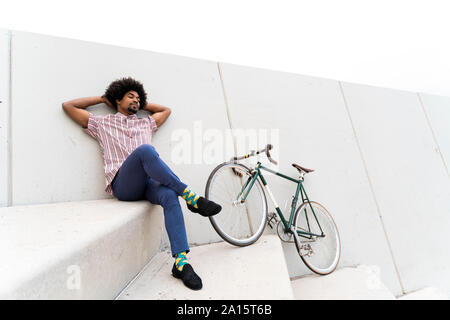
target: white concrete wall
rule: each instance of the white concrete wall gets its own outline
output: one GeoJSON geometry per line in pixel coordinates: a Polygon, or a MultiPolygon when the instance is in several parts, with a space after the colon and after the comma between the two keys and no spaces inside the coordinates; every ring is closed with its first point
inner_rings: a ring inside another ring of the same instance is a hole
{"type": "MultiPolygon", "coordinates": [[[[61,103],[77,97],[101,95],[111,81],[124,76],[131,76],[143,82],[148,94],[148,100],[172,107],[173,114],[154,136],[153,143],[162,157],[183,181],[202,193],[208,176],[215,164],[204,165],[201,154],[202,150],[196,147],[204,137],[201,133],[211,129],[225,130],[228,126],[222,90],[216,63],[131,49],[96,44],[14,31],[12,38],[13,63],[12,68],[12,99],[13,103],[12,122],[12,157],[13,161],[12,178],[12,205],[61,202],[110,198],[104,191],[104,178],[103,163],[97,142],[89,136],[62,111],[61,103]],[[185,163],[175,164],[172,160],[172,151],[177,152],[184,143],[193,146],[192,159],[185,163]],[[180,133],[185,135],[180,140],[180,133]]],[[[195,243],[203,243],[219,239],[208,220],[187,210],[184,204],[188,236],[195,243]]],[[[114,112],[104,105],[89,107],[89,111],[99,115],[114,112]]],[[[233,154],[228,154],[224,159],[230,158],[233,154]]]]}
{"type": "MultiPolygon", "coordinates": [[[[169,106],[174,113],[155,135],[153,143],[161,156],[182,180],[202,194],[209,174],[216,164],[229,159],[232,154],[232,146],[226,145],[220,161],[206,162],[205,155],[208,151],[208,130],[222,131],[224,138],[230,126],[236,132],[241,129],[265,130],[269,136],[258,141],[259,148],[270,142],[275,145],[274,156],[280,163],[279,171],[296,177],[292,162],[317,170],[306,177],[305,186],[311,199],[319,201],[331,212],[339,227],[343,250],[340,266],[352,266],[358,264],[379,265],[382,279],[396,295],[428,285],[442,286],[450,293],[450,277],[445,277],[450,260],[446,247],[450,213],[449,145],[450,98],[357,85],[330,80],[193,59],[13,31],[12,36],[12,124],[12,155],[12,171],[0,177],[1,196],[5,197],[4,185],[12,191],[12,205],[99,199],[110,197],[104,192],[102,159],[96,141],[83,132],[61,109],[61,102],[81,96],[101,95],[112,80],[125,76],[132,76],[144,83],[151,101],[169,106]],[[183,146],[192,152],[187,162],[179,163],[176,156],[183,146]],[[11,174],[11,183],[5,183],[7,174],[11,174]]],[[[187,210],[182,200],[189,240],[192,245],[219,240],[208,220],[187,210]]],[[[273,176],[266,177],[283,211],[287,212],[296,185],[273,176]]],[[[284,249],[290,276],[296,276],[310,272],[302,264],[292,244],[285,244],[284,249]]],[[[105,106],[89,107],[90,112],[104,114],[112,111],[105,106]]],[[[250,146],[235,139],[238,154],[245,153],[250,146]]],[[[0,141],[2,154],[8,153],[4,136],[0,141]]]]}
{"type": "Polygon", "coordinates": [[[8,172],[9,164],[9,155],[8,151],[9,147],[9,132],[8,134],[9,126],[9,111],[10,107],[9,103],[10,83],[10,35],[9,31],[0,29],[0,207],[6,206],[8,205],[9,191],[9,176],[8,172]]]}
{"type": "MultiPolygon", "coordinates": [[[[448,231],[450,224],[450,181],[417,94],[409,92],[344,83],[343,88],[358,139],[360,144],[364,162],[367,168],[380,215],[382,219],[404,289],[407,292],[429,285],[450,289],[450,278],[444,275],[450,274],[450,252],[447,248],[450,238],[448,231]]],[[[373,250],[373,246],[366,248],[373,250]]]]}
{"type": "MultiPolygon", "coordinates": [[[[305,187],[310,199],[322,203],[334,217],[339,229],[342,243],[342,255],[341,266],[348,266],[360,263],[380,265],[383,279],[395,293],[401,293],[395,270],[360,156],[338,82],[329,80],[264,70],[227,65],[221,65],[232,120],[233,128],[272,127],[280,129],[279,145],[274,146],[278,149],[279,171],[298,178],[297,170],[290,165],[294,162],[316,170],[305,178],[305,187]]],[[[269,176],[267,181],[287,219],[290,213],[290,203],[296,189],[296,184],[275,176],[269,176]],[[287,200],[288,206],[284,210],[284,205],[287,200]]],[[[290,276],[297,276],[309,272],[301,261],[292,243],[284,245],[290,276]]],[[[268,209],[274,211],[273,205],[268,209]]]]}

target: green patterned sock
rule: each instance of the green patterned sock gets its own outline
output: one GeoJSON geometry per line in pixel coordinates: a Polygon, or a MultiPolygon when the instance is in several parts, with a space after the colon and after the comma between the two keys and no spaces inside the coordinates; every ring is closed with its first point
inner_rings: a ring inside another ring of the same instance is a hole
{"type": "Polygon", "coordinates": [[[186,187],[181,196],[187,203],[191,205],[195,208],[198,209],[197,202],[197,200],[201,197],[197,195],[197,194],[187,187],[186,187]]]}
{"type": "Polygon", "coordinates": [[[183,267],[187,262],[186,253],[187,252],[183,251],[175,255],[175,262],[176,268],[180,271],[182,271],[183,267]]]}

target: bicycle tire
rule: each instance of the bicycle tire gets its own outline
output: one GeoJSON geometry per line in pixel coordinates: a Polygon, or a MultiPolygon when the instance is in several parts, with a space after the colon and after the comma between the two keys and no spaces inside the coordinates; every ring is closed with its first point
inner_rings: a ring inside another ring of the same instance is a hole
{"type": "Polygon", "coordinates": [[[231,162],[226,162],[217,166],[211,173],[208,179],[205,189],[205,197],[221,205],[222,209],[220,213],[214,216],[209,217],[211,224],[220,237],[227,242],[233,245],[242,247],[250,245],[257,241],[263,233],[267,222],[267,212],[268,210],[267,201],[262,184],[258,178],[252,187],[245,203],[245,213],[237,207],[244,208],[240,202],[233,201],[238,194],[243,185],[241,177],[236,174],[237,171],[248,178],[252,175],[250,169],[242,164],[231,162]],[[218,193],[219,178],[225,174],[224,182],[228,179],[233,182],[228,184],[228,188],[225,190],[227,194],[218,193]],[[229,219],[237,220],[240,224],[226,223],[229,219]],[[237,213],[232,207],[237,209],[242,212],[237,213]],[[244,221],[247,221],[248,229],[245,225],[244,221]]]}
{"type": "MultiPolygon", "coordinates": [[[[299,235],[299,239],[304,239],[302,244],[312,243],[312,249],[314,257],[303,255],[296,240],[295,243],[298,254],[307,267],[316,274],[324,275],[329,274],[335,270],[339,262],[341,254],[341,246],[339,232],[334,220],[331,215],[325,207],[319,203],[314,201],[310,201],[318,220],[321,220],[321,226],[324,230],[325,238],[321,238],[317,237],[314,242],[299,235]],[[324,263],[319,263],[320,256],[321,254],[328,261],[324,263]],[[336,253],[327,255],[326,250],[336,253]],[[324,224],[327,222],[328,226],[324,224]]],[[[320,230],[312,213],[308,202],[304,202],[296,211],[294,218],[294,227],[299,227],[305,231],[308,231],[307,222],[306,217],[303,222],[299,220],[304,212],[305,208],[310,214],[309,220],[310,226],[313,225],[310,231],[319,235],[320,230]]]]}

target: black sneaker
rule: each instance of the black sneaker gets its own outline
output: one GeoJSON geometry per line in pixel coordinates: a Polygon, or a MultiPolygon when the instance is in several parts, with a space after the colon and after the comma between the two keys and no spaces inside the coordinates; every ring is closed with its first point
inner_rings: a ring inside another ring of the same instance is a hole
{"type": "Polygon", "coordinates": [[[198,275],[195,272],[193,268],[190,264],[185,264],[181,272],[176,267],[174,262],[174,264],[172,270],[172,275],[176,278],[181,279],[185,285],[189,288],[193,290],[200,290],[202,287],[202,281],[198,275]]]}
{"type": "Polygon", "coordinates": [[[197,200],[197,204],[198,208],[196,208],[190,204],[186,203],[189,210],[195,213],[198,213],[203,216],[207,217],[212,216],[220,212],[222,208],[221,207],[221,206],[212,201],[200,196],[201,197],[197,200]]]}

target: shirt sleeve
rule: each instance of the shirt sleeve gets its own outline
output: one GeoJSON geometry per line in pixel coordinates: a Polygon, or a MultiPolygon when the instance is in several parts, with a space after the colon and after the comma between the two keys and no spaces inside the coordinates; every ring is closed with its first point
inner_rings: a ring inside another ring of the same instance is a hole
{"type": "Polygon", "coordinates": [[[158,127],[157,127],[155,119],[150,115],[148,117],[150,121],[150,125],[152,132],[153,135],[158,129],[158,127]]]}
{"type": "Polygon", "coordinates": [[[98,116],[91,113],[89,113],[88,125],[87,128],[83,128],[84,131],[92,137],[97,140],[99,136],[99,126],[100,120],[102,117],[103,116],[98,116]]]}

